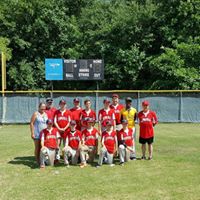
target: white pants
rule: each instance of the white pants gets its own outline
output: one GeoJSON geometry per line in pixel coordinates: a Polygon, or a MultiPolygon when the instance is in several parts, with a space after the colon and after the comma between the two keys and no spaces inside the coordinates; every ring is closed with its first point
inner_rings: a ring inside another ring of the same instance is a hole
{"type": "Polygon", "coordinates": [[[93,162],[95,157],[96,150],[96,146],[92,146],[82,145],[80,149],[80,155],[81,161],[82,163],[86,163],[87,161],[89,162],[93,162]]]}
{"type": "Polygon", "coordinates": [[[129,151],[126,147],[125,149],[125,146],[121,144],[120,146],[119,144],[119,152],[120,162],[128,162],[130,159],[130,152],[131,154],[130,149],[129,151]]]}
{"type": "Polygon", "coordinates": [[[65,164],[69,164],[69,159],[71,156],[71,162],[73,165],[77,164],[79,155],[79,150],[73,149],[69,146],[65,149],[64,150],[64,160],[65,164]]]}
{"type": "Polygon", "coordinates": [[[101,165],[102,165],[103,161],[103,158],[106,157],[107,158],[107,162],[108,164],[112,164],[113,162],[113,154],[110,154],[107,150],[106,148],[102,147],[100,151],[99,159],[98,164],[101,165]]]}
{"type": "Polygon", "coordinates": [[[40,165],[45,165],[45,163],[48,165],[54,166],[55,154],[56,150],[55,149],[51,149],[46,147],[42,149],[41,148],[40,155],[40,165]]]}

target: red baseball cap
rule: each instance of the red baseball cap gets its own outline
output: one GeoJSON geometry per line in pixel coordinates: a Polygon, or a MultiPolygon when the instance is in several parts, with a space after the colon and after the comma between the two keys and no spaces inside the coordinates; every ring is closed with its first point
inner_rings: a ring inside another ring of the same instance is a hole
{"type": "Polygon", "coordinates": [[[116,97],[114,98],[119,98],[119,95],[118,94],[114,94],[113,93],[112,98],[116,97]]]}
{"type": "Polygon", "coordinates": [[[106,122],[106,126],[113,126],[113,121],[111,120],[107,120],[106,122]]]}
{"type": "Polygon", "coordinates": [[[72,101],[75,102],[80,102],[79,98],[76,98],[72,101]]]}
{"type": "Polygon", "coordinates": [[[146,100],[142,102],[142,105],[145,106],[149,106],[149,102],[146,100]]]}
{"type": "Polygon", "coordinates": [[[70,125],[76,125],[76,121],[75,120],[71,120],[70,123],[70,125]]]}
{"type": "Polygon", "coordinates": [[[110,100],[108,99],[104,99],[103,101],[104,105],[106,103],[110,103],[110,100]]]}
{"type": "Polygon", "coordinates": [[[62,98],[59,102],[59,104],[66,104],[66,101],[63,99],[62,98]]]}
{"type": "Polygon", "coordinates": [[[53,122],[51,119],[47,119],[46,124],[50,124],[49,125],[51,124],[52,126],[53,122]]]}

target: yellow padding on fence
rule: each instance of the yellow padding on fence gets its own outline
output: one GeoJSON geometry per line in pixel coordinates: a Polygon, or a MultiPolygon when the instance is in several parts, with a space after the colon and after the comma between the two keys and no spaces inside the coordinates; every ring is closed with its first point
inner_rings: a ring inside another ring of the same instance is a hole
{"type": "MultiPolygon", "coordinates": [[[[199,93],[200,91],[200,90],[52,90],[54,91],[48,90],[29,90],[25,91],[17,90],[15,91],[4,91],[5,94],[9,94],[30,93],[52,93],[50,92],[57,93],[181,93],[179,92],[186,93],[199,93]]],[[[3,92],[1,91],[0,91],[1,94],[3,92]]]]}

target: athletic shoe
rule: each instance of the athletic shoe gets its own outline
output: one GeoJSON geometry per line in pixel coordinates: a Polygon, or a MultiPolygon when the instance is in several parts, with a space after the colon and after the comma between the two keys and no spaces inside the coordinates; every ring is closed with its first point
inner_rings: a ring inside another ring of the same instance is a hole
{"type": "Polygon", "coordinates": [[[85,163],[81,163],[80,166],[80,168],[83,168],[87,166],[87,164],[85,163]]]}
{"type": "Polygon", "coordinates": [[[43,170],[45,169],[45,165],[40,165],[40,169],[43,170]]]}
{"type": "Polygon", "coordinates": [[[136,160],[136,157],[131,157],[130,160],[136,160]]]}
{"type": "Polygon", "coordinates": [[[124,162],[120,162],[119,166],[120,164],[120,166],[124,166],[124,162]]]}
{"type": "Polygon", "coordinates": [[[152,160],[153,158],[152,157],[148,157],[148,160],[152,160]]]}
{"type": "Polygon", "coordinates": [[[146,160],[146,158],[147,157],[143,156],[142,155],[141,160],[146,160]]]}
{"type": "Polygon", "coordinates": [[[115,166],[115,164],[111,164],[108,166],[113,167],[115,166]]]}
{"type": "Polygon", "coordinates": [[[96,168],[100,168],[102,166],[98,164],[97,163],[96,168]]]}

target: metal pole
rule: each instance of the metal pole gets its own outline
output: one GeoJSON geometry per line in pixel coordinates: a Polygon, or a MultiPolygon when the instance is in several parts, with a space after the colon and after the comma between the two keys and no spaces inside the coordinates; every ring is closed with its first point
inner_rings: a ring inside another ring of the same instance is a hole
{"type": "Polygon", "coordinates": [[[99,106],[99,93],[98,95],[99,88],[99,84],[97,80],[96,85],[97,83],[96,88],[97,86],[96,95],[96,116],[98,116],[99,106]]]}
{"type": "Polygon", "coordinates": [[[51,88],[50,97],[53,98],[53,81],[51,81],[51,88]]]}
{"type": "Polygon", "coordinates": [[[180,90],[179,97],[179,120],[178,118],[179,122],[182,122],[182,93],[180,90]]]}
{"type": "Polygon", "coordinates": [[[1,61],[2,72],[1,77],[2,75],[2,97],[4,97],[5,85],[5,72],[4,59],[4,54],[2,51],[1,55],[1,59],[2,63],[1,61]]]}

